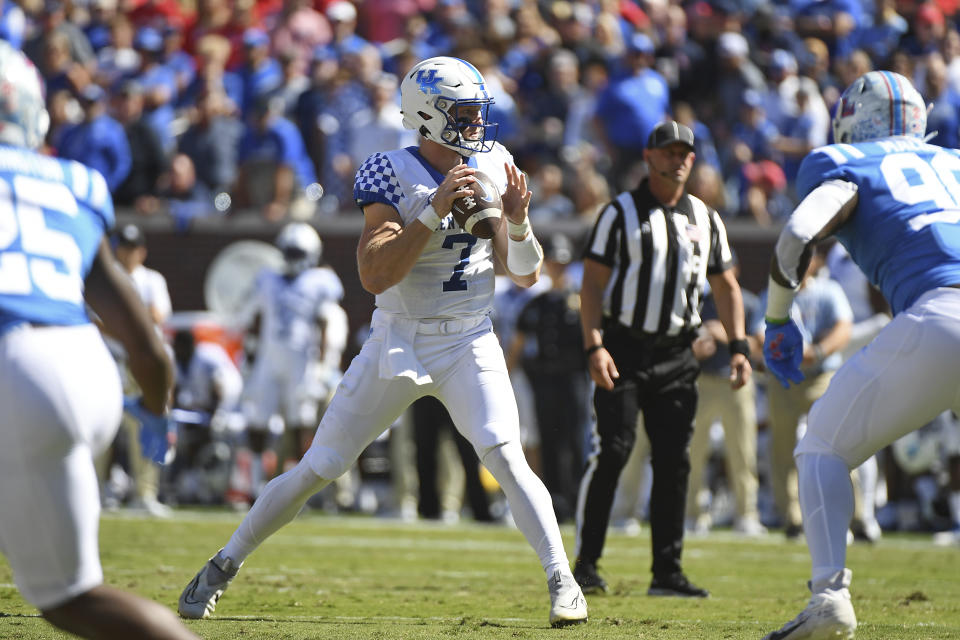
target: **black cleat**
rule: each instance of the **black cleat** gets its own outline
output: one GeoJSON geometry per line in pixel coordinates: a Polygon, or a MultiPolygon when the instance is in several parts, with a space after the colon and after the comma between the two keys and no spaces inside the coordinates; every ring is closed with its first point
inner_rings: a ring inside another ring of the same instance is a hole
{"type": "Polygon", "coordinates": [[[584,594],[606,593],[608,590],[608,586],[605,580],[598,574],[597,567],[595,563],[577,560],[574,567],[573,572],[574,577],[584,594]]]}
{"type": "Polygon", "coordinates": [[[683,573],[678,572],[667,576],[654,577],[647,592],[648,596],[692,597],[705,598],[709,597],[709,591],[701,588],[691,583],[683,573]]]}

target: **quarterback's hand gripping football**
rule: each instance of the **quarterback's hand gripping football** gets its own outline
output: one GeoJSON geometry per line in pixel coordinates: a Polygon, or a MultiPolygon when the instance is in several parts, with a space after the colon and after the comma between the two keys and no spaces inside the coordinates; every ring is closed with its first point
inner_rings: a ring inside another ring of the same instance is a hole
{"type": "Polygon", "coordinates": [[[124,411],[140,423],[139,438],[143,457],[147,458],[157,463],[164,463],[168,447],[168,439],[169,419],[165,416],[158,415],[145,408],[138,398],[124,398],[124,411]]]}
{"type": "Polygon", "coordinates": [[[763,353],[767,368],[778,380],[784,388],[789,388],[791,382],[798,384],[804,380],[804,376],[799,367],[803,358],[803,338],[795,322],[790,318],[784,322],[778,323],[767,321],[766,326],[763,353]]]}
{"type": "Polygon", "coordinates": [[[436,190],[432,200],[433,206],[438,216],[442,218],[450,212],[454,200],[474,193],[471,187],[474,180],[473,174],[477,170],[462,162],[450,170],[436,190]]]}

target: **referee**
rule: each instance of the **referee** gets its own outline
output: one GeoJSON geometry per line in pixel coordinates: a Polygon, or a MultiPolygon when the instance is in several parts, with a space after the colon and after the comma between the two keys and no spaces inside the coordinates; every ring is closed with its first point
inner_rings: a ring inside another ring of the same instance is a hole
{"type": "Polygon", "coordinates": [[[650,503],[653,578],[647,595],[707,597],[709,592],[690,583],[682,571],[681,560],[689,463],[688,452],[697,402],[696,380],[700,369],[690,346],[701,323],[699,312],[704,285],[709,280],[721,321],[730,339],[731,388],[740,388],[751,376],[740,287],[735,277],[725,229],[717,212],[683,191],[695,159],[693,133],[688,127],[670,120],[657,126],[650,134],[644,154],[648,175],[635,190],[622,193],[601,211],[585,251],[581,295],[581,322],[590,375],[595,383],[596,443],[581,483],[574,576],[585,593],[606,591],[607,585],[596,569],[603,549],[617,481],[635,442],[638,411],[642,411],[651,449],[653,481],[650,503]]]}

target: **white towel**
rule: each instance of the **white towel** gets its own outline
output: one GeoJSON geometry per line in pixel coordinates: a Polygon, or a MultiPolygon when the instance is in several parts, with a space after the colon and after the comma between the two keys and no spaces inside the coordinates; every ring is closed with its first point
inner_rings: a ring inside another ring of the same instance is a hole
{"type": "Polygon", "coordinates": [[[433,382],[431,377],[418,360],[414,351],[414,342],[419,324],[417,320],[406,319],[380,312],[376,310],[374,314],[374,322],[385,325],[386,332],[379,362],[379,376],[383,379],[391,379],[399,377],[408,377],[417,385],[429,384],[433,382]]]}

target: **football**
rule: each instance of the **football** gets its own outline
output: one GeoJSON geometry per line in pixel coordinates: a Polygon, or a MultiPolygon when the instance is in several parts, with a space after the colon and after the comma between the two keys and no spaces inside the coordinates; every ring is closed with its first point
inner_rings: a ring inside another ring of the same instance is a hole
{"type": "Polygon", "coordinates": [[[498,189],[490,177],[481,171],[477,171],[473,174],[475,181],[468,186],[475,193],[454,199],[451,212],[458,225],[469,233],[479,238],[488,239],[493,238],[499,228],[502,218],[502,208],[501,197],[498,189]]]}

